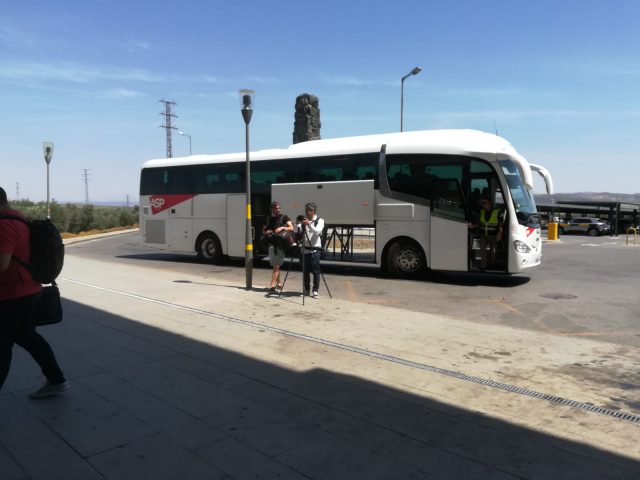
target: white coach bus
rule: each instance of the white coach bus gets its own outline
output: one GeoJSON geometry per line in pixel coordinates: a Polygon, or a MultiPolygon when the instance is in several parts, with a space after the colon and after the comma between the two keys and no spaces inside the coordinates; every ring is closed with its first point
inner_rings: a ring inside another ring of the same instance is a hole
{"type": "MultiPolygon", "coordinates": [[[[470,272],[480,270],[478,235],[467,226],[477,215],[480,198],[489,196],[503,214],[504,236],[498,247],[495,264],[490,267],[491,272],[513,274],[541,263],[541,237],[539,220],[533,196],[532,170],[541,174],[551,194],[552,184],[549,172],[541,166],[529,164],[506,140],[495,135],[473,130],[433,130],[312,141],[293,145],[286,149],[251,152],[251,195],[255,255],[259,256],[266,252],[260,234],[272,201],[280,201],[283,212],[292,218],[303,213],[305,202],[314,201],[326,225],[325,235],[330,260],[363,261],[375,263],[391,274],[409,276],[426,269],[470,272]],[[369,232],[369,250],[354,247],[354,232],[369,232]]],[[[238,153],[152,160],[142,165],[140,190],[140,227],[143,244],[171,251],[195,252],[202,261],[218,263],[226,256],[244,257],[245,213],[245,153],[238,153]]]]}

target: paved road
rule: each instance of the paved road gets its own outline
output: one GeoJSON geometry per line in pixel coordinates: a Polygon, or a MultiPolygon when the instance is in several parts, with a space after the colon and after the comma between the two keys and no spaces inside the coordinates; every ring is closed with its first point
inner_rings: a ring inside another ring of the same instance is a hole
{"type": "MultiPolygon", "coordinates": [[[[640,282],[640,246],[625,246],[624,237],[592,237],[566,234],[559,242],[545,242],[543,265],[523,275],[499,276],[474,274],[436,273],[414,281],[383,278],[376,266],[324,266],[325,276],[334,297],[356,302],[385,305],[488,324],[498,324],[564,336],[573,336],[632,346],[640,346],[640,302],[637,296],[637,286],[640,282]]],[[[174,272],[178,281],[181,274],[211,275],[229,282],[244,284],[245,271],[241,261],[232,261],[220,266],[198,264],[194,255],[182,255],[164,252],[140,245],[138,233],[132,233],[68,246],[68,254],[94,259],[150,266],[174,272]]],[[[254,272],[254,287],[266,286],[269,276],[267,262],[261,262],[254,272]]],[[[296,271],[288,281],[287,289],[296,290],[300,288],[300,274],[296,271]]]]}

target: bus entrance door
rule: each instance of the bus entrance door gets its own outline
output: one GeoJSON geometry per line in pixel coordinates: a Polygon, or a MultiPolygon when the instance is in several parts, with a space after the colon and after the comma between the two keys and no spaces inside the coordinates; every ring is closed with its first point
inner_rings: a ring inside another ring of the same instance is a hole
{"type": "Polygon", "coordinates": [[[435,270],[468,271],[468,226],[464,198],[459,182],[455,180],[444,180],[431,203],[430,238],[430,268],[435,270]]]}

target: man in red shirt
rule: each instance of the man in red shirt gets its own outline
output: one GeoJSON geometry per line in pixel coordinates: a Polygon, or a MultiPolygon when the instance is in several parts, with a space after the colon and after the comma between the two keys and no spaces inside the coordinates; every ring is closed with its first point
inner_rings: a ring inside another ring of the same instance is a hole
{"type": "Polygon", "coordinates": [[[10,208],[5,190],[0,188],[0,390],[9,372],[14,342],[28,351],[41,368],[48,381],[39,389],[28,396],[32,398],[43,398],[61,393],[68,389],[68,385],[51,348],[44,338],[36,332],[34,324],[35,308],[41,294],[42,285],[33,280],[28,270],[17,262],[11,260],[13,255],[28,264],[30,259],[29,227],[18,220],[1,219],[3,215],[23,215],[19,212],[10,208]]]}

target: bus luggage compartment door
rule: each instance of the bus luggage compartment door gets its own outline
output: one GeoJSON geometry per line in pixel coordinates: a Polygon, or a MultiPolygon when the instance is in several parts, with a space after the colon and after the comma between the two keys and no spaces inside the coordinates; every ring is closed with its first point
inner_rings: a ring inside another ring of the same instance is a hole
{"type": "Polygon", "coordinates": [[[374,224],[374,180],[357,180],[355,181],[343,181],[272,184],[271,201],[278,201],[281,205],[283,213],[288,215],[294,220],[296,216],[304,214],[304,207],[306,202],[316,202],[318,211],[318,215],[324,219],[326,225],[370,226],[374,224]]]}

